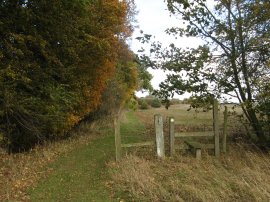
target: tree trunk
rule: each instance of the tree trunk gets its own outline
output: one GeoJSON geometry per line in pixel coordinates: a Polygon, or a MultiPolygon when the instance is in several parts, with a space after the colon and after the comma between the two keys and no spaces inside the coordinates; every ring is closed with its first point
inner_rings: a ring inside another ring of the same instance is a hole
{"type": "Polygon", "coordinates": [[[263,148],[266,148],[268,143],[267,140],[266,136],[265,136],[261,125],[256,115],[256,113],[253,107],[248,104],[247,109],[246,109],[250,119],[251,123],[250,123],[255,132],[258,139],[259,146],[263,148]]]}

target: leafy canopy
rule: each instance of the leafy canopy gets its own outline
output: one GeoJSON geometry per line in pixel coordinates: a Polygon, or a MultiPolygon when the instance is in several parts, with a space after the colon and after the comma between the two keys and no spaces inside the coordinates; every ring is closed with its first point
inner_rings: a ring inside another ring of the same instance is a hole
{"type": "Polygon", "coordinates": [[[52,1],[42,0],[6,0],[0,2],[0,127],[0,137],[9,148],[14,151],[29,149],[35,143],[42,142],[48,138],[53,139],[65,136],[67,131],[99,106],[102,100],[101,98],[108,81],[115,73],[122,41],[132,33],[132,26],[131,21],[133,13],[133,1],[103,0],[94,1],[90,0],[56,0],[52,1]]]}
{"type": "MultiPolygon", "coordinates": [[[[270,59],[270,13],[269,15],[270,3],[268,0],[225,0],[210,2],[203,0],[167,0],[168,9],[172,15],[178,16],[184,24],[180,27],[173,27],[165,31],[168,33],[176,36],[199,37],[205,41],[204,45],[194,48],[185,49],[179,48],[172,44],[167,48],[163,49],[160,43],[153,43],[151,50],[151,58],[145,55],[140,58],[148,66],[154,68],[159,68],[170,71],[165,82],[160,83],[160,90],[156,93],[165,99],[172,97],[174,93],[181,94],[185,92],[191,92],[193,96],[202,97],[214,96],[218,98],[236,98],[239,102],[247,119],[255,131],[261,144],[265,144],[267,138],[263,132],[263,127],[256,114],[258,109],[257,105],[260,99],[258,95],[262,95],[262,83],[266,82],[268,87],[270,79],[269,63],[270,59]]],[[[147,37],[142,37],[141,42],[148,41],[147,37]]]]}

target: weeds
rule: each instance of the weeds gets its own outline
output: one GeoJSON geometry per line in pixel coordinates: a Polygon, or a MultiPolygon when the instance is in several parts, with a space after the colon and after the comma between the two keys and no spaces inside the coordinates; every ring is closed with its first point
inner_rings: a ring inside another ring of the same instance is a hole
{"type": "Polygon", "coordinates": [[[116,189],[129,193],[129,196],[135,200],[146,201],[268,201],[270,197],[270,187],[269,183],[270,177],[270,159],[268,154],[263,154],[256,150],[248,150],[240,145],[230,146],[230,151],[227,156],[223,156],[219,159],[214,158],[216,157],[204,155],[202,162],[188,156],[180,156],[172,158],[168,158],[163,161],[157,161],[156,159],[148,160],[134,156],[129,156],[118,164],[111,165],[111,169],[114,170],[112,177],[117,185],[116,189]]]}

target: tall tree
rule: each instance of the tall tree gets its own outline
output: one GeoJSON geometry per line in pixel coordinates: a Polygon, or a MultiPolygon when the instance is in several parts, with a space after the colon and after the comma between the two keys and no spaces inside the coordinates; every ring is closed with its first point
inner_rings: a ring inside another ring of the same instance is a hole
{"type": "Polygon", "coordinates": [[[100,105],[102,94],[109,78],[113,76],[119,55],[118,51],[121,47],[121,38],[129,36],[132,30],[128,16],[132,1],[104,0],[56,0],[52,1],[42,0],[6,0],[0,2],[0,126],[0,137],[4,139],[11,150],[22,150],[27,149],[35,143],[44,141],[48,138],[57,138],[65,135],[67,131],[100,105]]]}
{"type": "Polygon", "coordinates": [[[264,133],[260,122],[256,113],[256,106],[258,102],[256,95],[260,93],[261,89],[259,84],[262,77],[264,81],[269,83],[270,76],[270,72],[267,66],[270,56],[270,16],[269,14],[270,4],[268,0],[222,0],[218,1],[194,0],[167,0],[167,5],[171,14],[178,16],[185,24],[181,27],[174,27],[167,30],[168,33],[178,36],[199,37],[205,40],[206,44],[195,49],[189,49],[185,50],[177,47],[172,43],[169,48],[162,51],[159,44],[153,44],[151,51],[155,52],[156,57],[155,60],[146,60],[150,66],[172,71],[165,82],[161,83],[159,94],[166,98],[175,93],[181,94],[186,91],[202,96],[211,95],[218,97],[225,95],[237,98],[247,119],[255,131],[257,135],[260,145],[266,146],[267,138],[264,133]]]}

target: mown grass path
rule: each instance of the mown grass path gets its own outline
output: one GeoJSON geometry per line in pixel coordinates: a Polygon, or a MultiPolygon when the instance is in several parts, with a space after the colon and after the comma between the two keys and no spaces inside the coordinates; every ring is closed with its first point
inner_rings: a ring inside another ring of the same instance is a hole
{"type": "Polygon", "coordinates": [[[31,201],[110,201],[110,195],[108,191],[105,187],[105,183],[108,177],[108,173],[106,171],[106,161],[113,160],[114,147],[113,149],[114,139],[113,134],[110,134],[96,139],[90,144],[74,149],[72,152],[60,157],[56,162],[50,165],[54,171],[50,176],[39,184],[31,193],[31,201]]]}
{"type": "MultiPolygon", "coordinates": [[[[110,201],[114,201],[111,197],[111,193],[105,185],[108,180],[110,180],[110,177],[106,163],[110,161],[114,160],[115,149],[114,148],[114,136],[112,130],[108,130],[102,131],[103,135],[94,139],[90,144],[75,148],[73,151],[62,156],[49,166],[53,169],[52,175],[40,182],[34,189],[30,190],[31,201],[110,201]]],[[[133,112],[127,112],[125,122],[121,124],[121,133],[126,134],[135,134],[142,133],[145,129],[143,124],[139,122],[133,112]]],[[[127,137],[124,141],[134,140],[134,137],[127,137]]]]}

